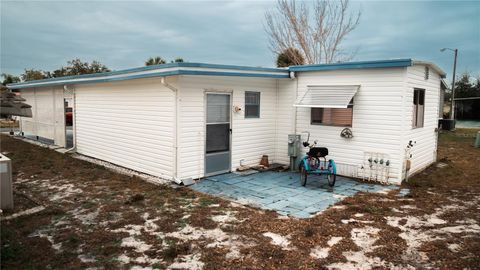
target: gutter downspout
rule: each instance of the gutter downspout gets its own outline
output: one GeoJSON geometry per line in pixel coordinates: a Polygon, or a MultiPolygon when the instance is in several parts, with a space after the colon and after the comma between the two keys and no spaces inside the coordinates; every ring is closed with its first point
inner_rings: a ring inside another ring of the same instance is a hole
{"type": "MultiPolygon", "coordinates": [[[[297,107],[295,106],[293,106],[293,122],[292,133],[295,134],[296,134],[297,130],[297,107]]],[[[294,101],[296,101],[298,97],[298,78],[294,75],[292,79],[296,80],[295,81],[294,101]]]]}
{"type": "MultiPolygon", "coordinates": [[[[73,94],[73,98],[72,119],[72,130],[73,136],[72,140],[73,146],[65,151],[65,153],[75,152],[76,150],[76,92],[74,87],[72,90],[73,94]]],[[[64,92],[67,91],[68,91],[68,86],[66,85],[63,86],[64,92]]],[[[66,128],[66,123],[65,126],[66,128]]]]}
{"type": "Polygon", "coordinates": [[[173,159],[174,166],[173,181],[178,184],[181,184],[182,182],[178,177],[178,144],[179,140],[178,135],[179,135],[178,128],[179,124],[178,111],[178,89],[173,86],[166,81],[166,76],[162,76],[160,81],[162,85],[166,87],[171,90],[174,94],[174,148],[174,161],[173,159]]]}

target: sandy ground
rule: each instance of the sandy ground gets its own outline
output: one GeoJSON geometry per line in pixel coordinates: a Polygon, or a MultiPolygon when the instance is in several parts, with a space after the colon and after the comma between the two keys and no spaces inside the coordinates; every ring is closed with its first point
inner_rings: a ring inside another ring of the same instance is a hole
{"type": "Polygon", "coordinates": [[[195,192],[187,188],[177,188],[145,181],[138,176],[128,176],[82,160],[5,136],[1,136],[1,151],[13,160],[16,211],[3,213],[1,224],[1,269],[253,269],[406,269],[429,268],[452,269],[478,269],[480,264],[480,174],[477,167],[480,162],[480,150],[472,147],[473,138],[458,133],[442,134],[438,163],[412,178],[403,187],[411,189],[409,194],[399,194],[397,190],[382,194],[360,193],[343,201],[310,219],[298,219],[280,216],[273,212],[252,208],[195,192]]]}

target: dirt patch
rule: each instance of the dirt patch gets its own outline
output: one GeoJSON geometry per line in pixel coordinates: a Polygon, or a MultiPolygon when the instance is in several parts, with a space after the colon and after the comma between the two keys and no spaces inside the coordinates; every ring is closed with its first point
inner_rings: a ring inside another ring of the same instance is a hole
{"type": "Polygon", "coordinates": [[[414,176],[403,187],[410,192],[388,191],[376,194],[360,193],[345,199],[333,207],[309,219],[285,218],[272,211],[265,211],[233,203],[184,188],[175,188],[147,183],[138,175],[121,174],[97,165],[4,136],[1,137],[1,147],[13,161],[15,198],[19,210],[26,210],[41,204],[45,209],[36,213],[1,222],[2,230],[1,269],[83,269],[91,267],[102,267],[106,269],[131,268],[239,269],[271,269],[376,268],[436,268],[451,269],[476,268],[480,263],[478,256],[480,252],[480,175],[476,164],[480,164],[480,151],[472,147],[474,138],[447,133],[441,135],[439,154],[441,166],[433,165],[423,172],[414,176]],[[39,202],[32,205],[20,197],[21,192],[39,202]]]}

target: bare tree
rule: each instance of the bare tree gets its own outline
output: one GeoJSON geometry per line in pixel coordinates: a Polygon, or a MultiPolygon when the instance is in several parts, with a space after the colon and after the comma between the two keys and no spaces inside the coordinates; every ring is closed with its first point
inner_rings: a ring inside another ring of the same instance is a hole
{"type": "Polygon", "coordinates": [[[266,18],[265,29],[269,37],[270,47],[271,51],[277,56],[289,48],[296,48],[302,53],[306,63],[310,64],[321,63],[329,63],[351,59],[353,54],[344,52],[340,45],[345,38],[359,23],[361,12],[351,13],[349,10],[349,0],[332,1],[324,0],[317,0],[313,2],[297,2],[293,0],[278,0],[277,5],[275,10],[266,12],[265,17],[266,18]]]}

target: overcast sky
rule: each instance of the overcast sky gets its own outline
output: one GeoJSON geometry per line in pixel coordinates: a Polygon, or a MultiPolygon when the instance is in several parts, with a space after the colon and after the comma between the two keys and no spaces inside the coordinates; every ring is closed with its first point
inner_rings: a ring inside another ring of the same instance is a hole
{"type": "MultiPolygon", "coordinates": [[[[52,70],[65,65],[67,61],[77,57],[83,60],[97,60],[114,70],[142,66],[149,56],[160,56],[168,60],[181,57],[190,62],[197,62],[261,66],[269,67],[274,66],[274,57],[268,49],[266,36],[263,29],[264,13],[275,5],[274,1],[145,1],[7,1],[1,0],[1,73],[21,74],[25,68],[52,70]]],[[[373,60],[399,58],[411,58],[433,61],[451,75],[453,53],[439,51],[442,47],[459,48],[458,72],[469,71],[480,76],[480,1],[353,1],[352,10],[362,10],[361,23],[343,44],[345,48],[359,51],[353,60],[373,60]]]]}

